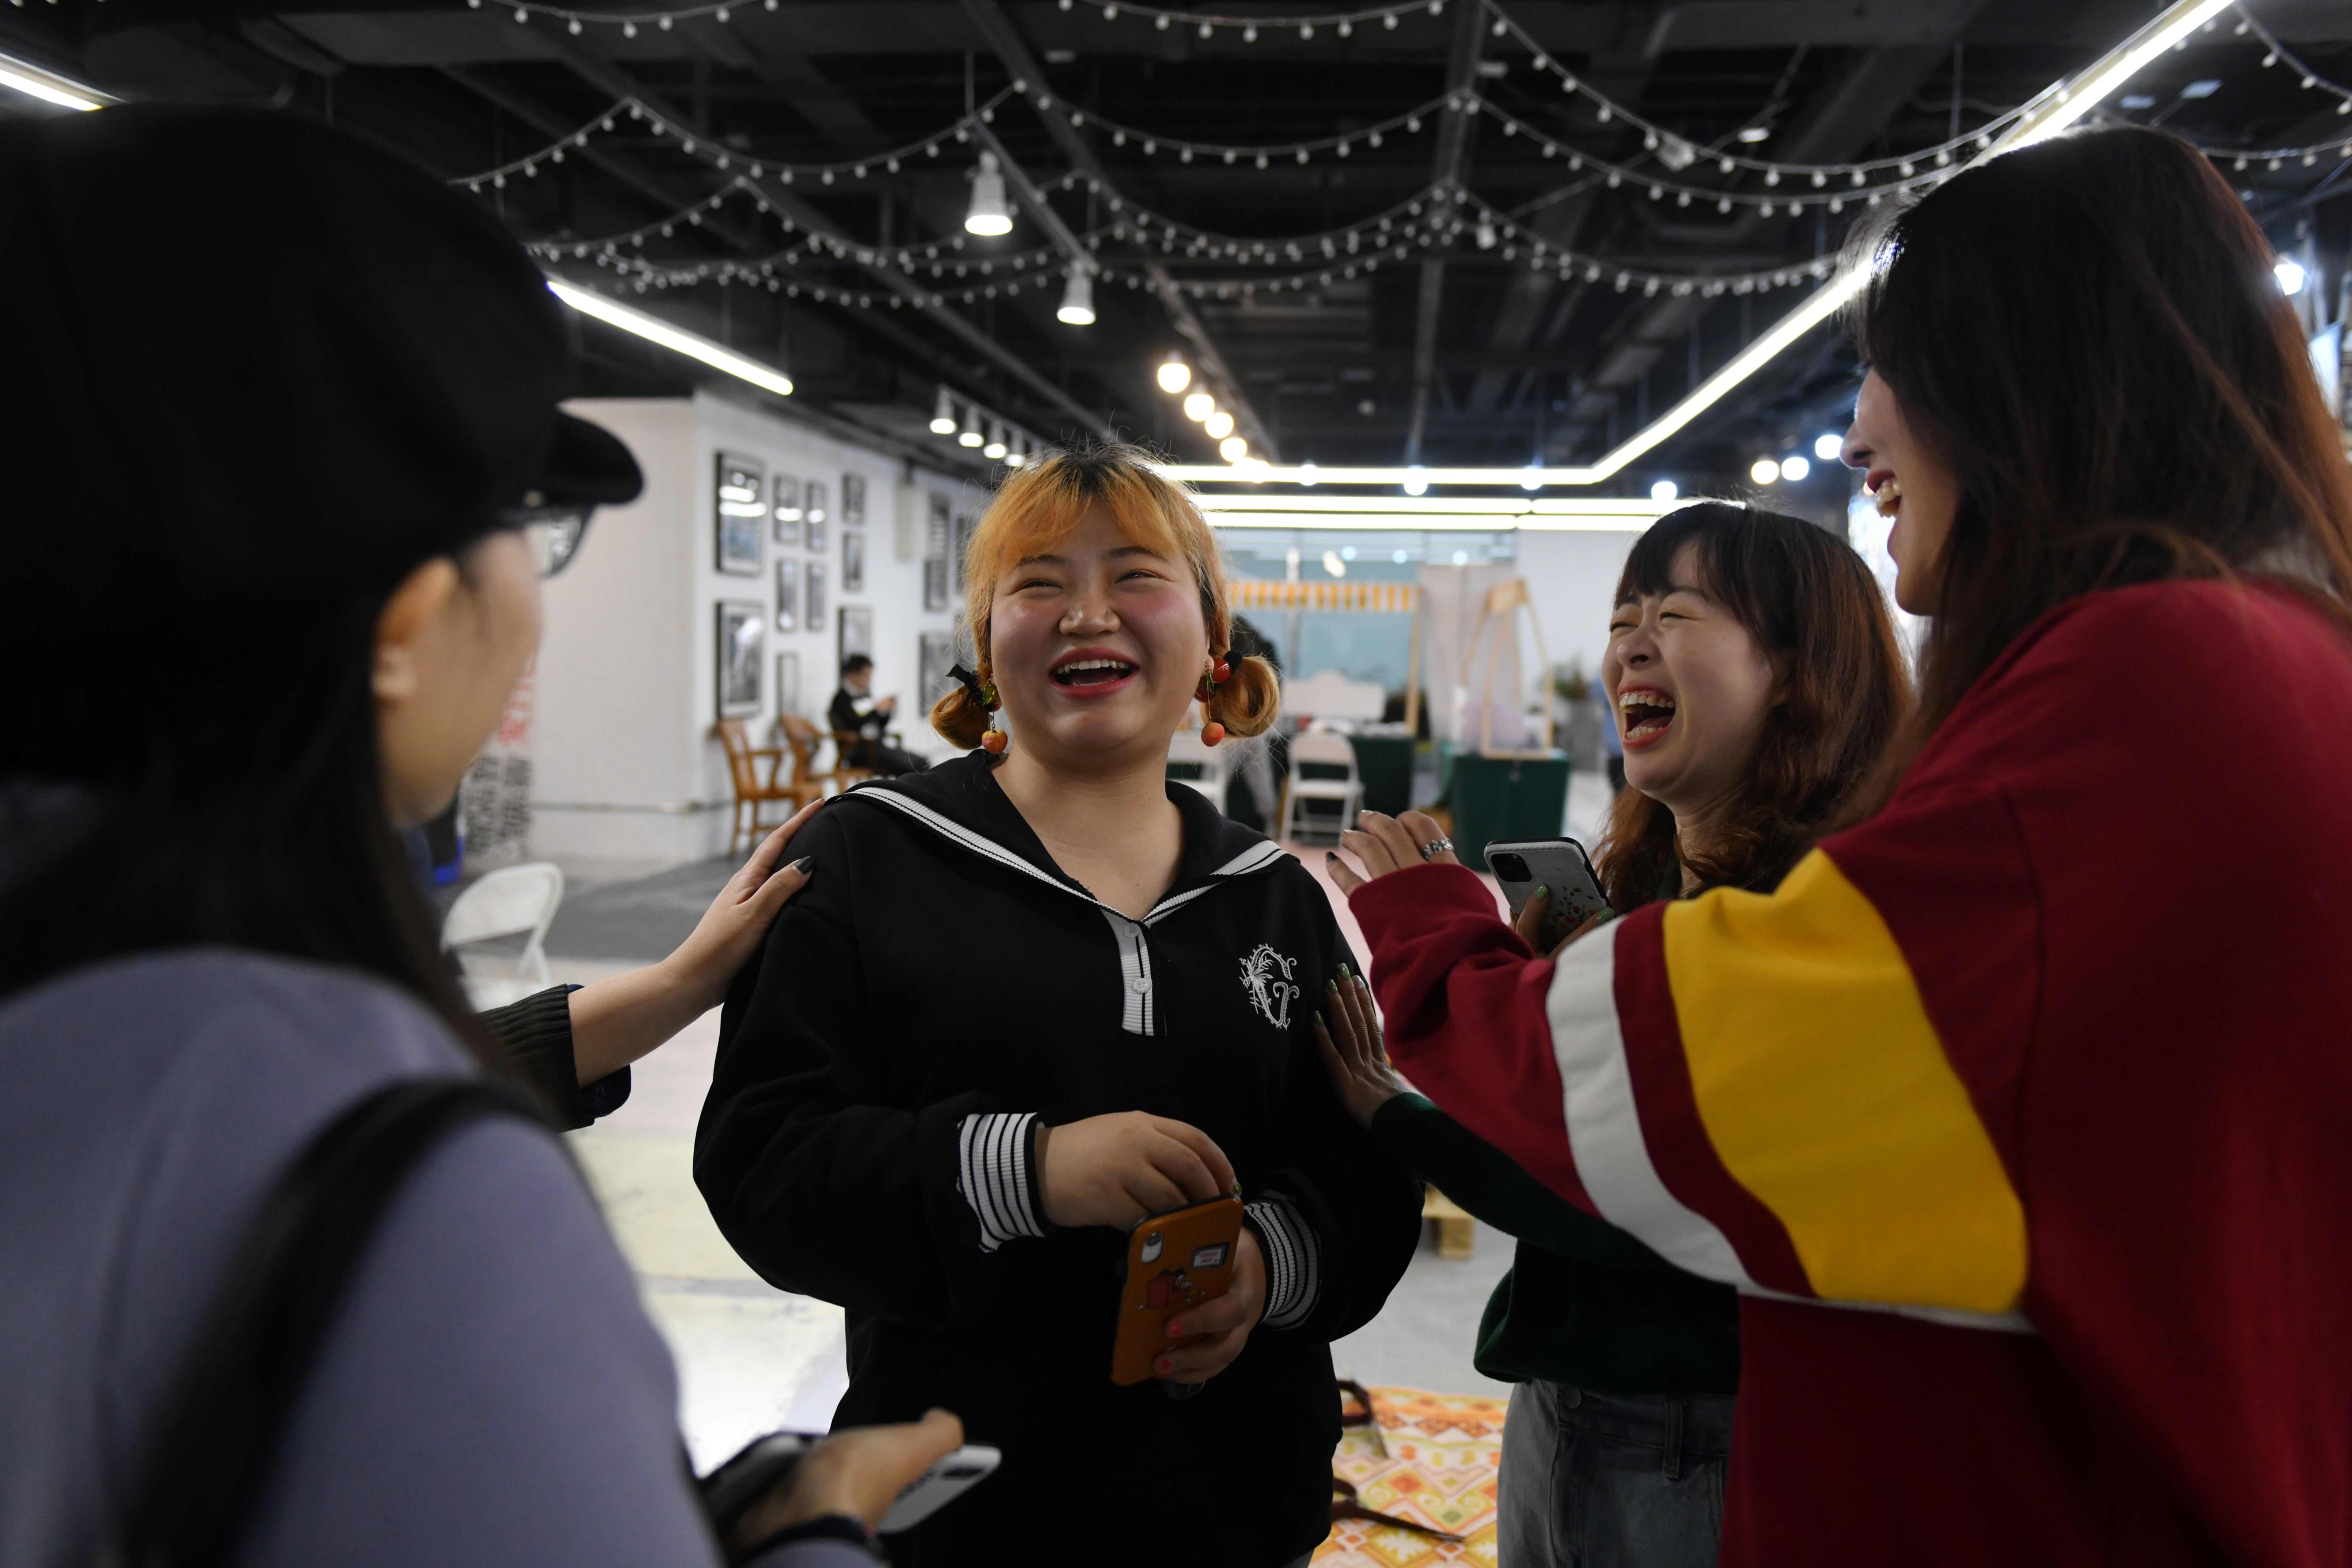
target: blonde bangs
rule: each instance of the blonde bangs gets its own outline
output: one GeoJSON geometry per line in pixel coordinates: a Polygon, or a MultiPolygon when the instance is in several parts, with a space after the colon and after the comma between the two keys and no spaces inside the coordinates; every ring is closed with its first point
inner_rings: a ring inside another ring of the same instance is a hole
{"type": "Polygon", "coordinates": [[[1091,506],[1103,506],[1129,542],[1190,566],[1200,586],[1213,639],[1224,637],[1227,622],[1223,571],[1213,535],[1188,491],[1153,471],[1139,454],[1119,453],[1120,460],[1103,462],[1104,452],[1076,458],[1061,452],[1013,475],[1002,486],[974,532],[966,552],[967,621],[982,650],[997,580],[1018,562],[1051,552],[1076,528],[1091,506]]]}
{"type": "MultiPolygon", "coordinates": [[[[940,734],[966,748],[982,744],[992,724],[991,626],[994,594],[1000,579],[1020,561],[1052,552],[1076,530],[1092,506],[1105,507],[1128,542],[1189,567],[1195,579],[1212,653],[1223,658],[1230,647],[1231,619],[1223,564],[1214,534],[1188,490],[1157,472],[1148,453],[1131,446],[1107,445],[1057,453],[1013,475],[998,490],[973,533],[964,556],[967,623],[978,681],[952,687],[932,709],[931,722],[940,734]]],[[[1272,666],[1260,657],[1234,658],[1230,677],[1202,700],[1206,734],[1221,724],[1226,733],[1244,738],[1265,732],[1279,712],[1279,680],[1272,666]]]]}

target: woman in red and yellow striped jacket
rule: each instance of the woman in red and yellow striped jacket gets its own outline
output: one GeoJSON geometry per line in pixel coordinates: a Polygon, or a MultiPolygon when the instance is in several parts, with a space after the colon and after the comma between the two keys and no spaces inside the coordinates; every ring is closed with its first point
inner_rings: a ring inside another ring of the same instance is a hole
{"type": "Polygon", "coordinates": [[[1421,1089],[1542,1179],[1692,1271],[1740,1287],[1744,1368],[1724,1541],[1727,1563],[2346,1563],[2352,1546],[2352,481],[2259,232],[2200,154],[2161,133],[2124,129],[2066,137],[1961,174],[1898,219],[1880,243],[1859,334],[1870,368],[1845,448],[1895,521],[1899,602],[1929,616],[1919,724],[1877,814],[1820,845],[1769,897],[1731,890],[1643,910],[1544,959],[1514,935],[1425,817],[1371,818],[1346,841],[1371,878],[1353,890],[1396,1060],[1421,1089]]]}

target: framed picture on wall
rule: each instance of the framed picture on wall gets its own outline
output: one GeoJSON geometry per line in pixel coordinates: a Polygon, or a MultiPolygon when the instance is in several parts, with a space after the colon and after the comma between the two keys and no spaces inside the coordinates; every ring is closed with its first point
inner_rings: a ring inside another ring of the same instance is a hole
{"type": "Polygon", "coordinates": [[[775,624],[777,631],[788,633],[795,630],[798,607],[801,563],[795,559],[781,558],[775,563],[775,624]]]}
{"type": "Polygon", "coordinates": [[[840,481],[841,524],[845,527],[863,526],[866,521],[866,481],[864,476],[854,472],[844,472],[840,481]]]}
{"type": "Polygon", "coordinates": [[[918,685],[919,700],[918,711],[926,713],[955,683],[949,672],[957,658],[957,637],[952,632],[925,632],[919,635],[918,685]]]}
{"type": "Polygon", "coordinates": [[[777,713],[781,715],[798,713],[801,705],[800,663],[797,652],[782,652],[776,658],[777,713]]]}
{"type": "Polygon", "coordinates": [[[717,571],[730,574],[758,576],[764,566],[765,529],[762,523],[768,513],[764,466],[754,459],[721,452],[717,455],[716,518],[717,571]]]}
{"type": "Polygon", "coordinates": [[[821,633],[827,619],[826,570],[823,563],[812,562],[807,564],[804,574],[803,625],[811,630],[821,633]]]}
{"type": "Polygon", "coordinates": [[[812,552],[823,552],[826,547],[828,513],[826,486],[823,480],[810,479],[805,482],[803,489],[805,544],[812,552]]]}
{"type": "Polygon", "coordinates": [[[771,500],[773,538],[777,545],[796,547],[800,543],[803,516],[800,480],[795,477],[778,475],[772,478],[771,500]]]}
{"type": "Polygon", "coordinates": [[[949,556],[950,531],[950,509],[947,497],[933,491],[928,498],[922,563],[924,608],[928,612],[944,611],[949,607],[950,589],[949,556]]]}
{"type": "Polygon", "coordinates": [[[716,605],[718,715],[722,719],[746,717],[758,713],[762,706],[761,683],[764,656],[766,606],[756,602],[721,602],[716,605]]]}
{"type": "Polygon", "coordinates": [[[864,530],[845,527],[842,531],[843,550],[842,592],[846,595],[865,593],[866,563],[866,533],[864,530]]]}
{"type": "Polygon", "coordinates": [[[845,662],[854,655],[873,656],[873,612],[870,606],[844,605],[839,611],[838,658],[845,662]]]}

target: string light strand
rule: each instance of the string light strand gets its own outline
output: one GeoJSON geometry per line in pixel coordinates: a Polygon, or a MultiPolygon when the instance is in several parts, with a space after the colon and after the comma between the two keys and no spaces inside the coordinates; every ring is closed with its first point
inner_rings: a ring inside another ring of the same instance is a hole
{"type": "Polygon", "coordinates": [[[845,174],[861,181],[877,170],[894,174],[917,158],[936,158],[943,147],[970,142],[974,125],[992,123],[998,108],[1027,88],[1024,82],[1002,89],[941,130],[891,150],[831,163],[808,163],[753,154],[714,142],[709,138],[670,121],[635,98],[623,98],[574,131],[533,152],[492,168],[448,180],[478,192],[486,184],[502,189],[511,175],[535,176],[542,163],[562,163],[568,150],[585,147],[591,136],[618,131],[625,111],[630,123],[643,126],[656,136],[667,137],[678,150],[724,172],[740,170],[755,180],[772,175],[786,185],[806,177],[830,185],[845,174]]]}

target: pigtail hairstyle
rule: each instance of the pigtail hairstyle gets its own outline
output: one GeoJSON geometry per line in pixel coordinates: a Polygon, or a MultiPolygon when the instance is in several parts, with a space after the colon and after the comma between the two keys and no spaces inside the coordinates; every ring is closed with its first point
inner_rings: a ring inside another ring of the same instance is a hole
{"type": "MultiPolygon", "coordinates": [[[[976,684],[956,683],[933,705],[929,720],[935,731],[960,748],[969,750],[978,747],[992,720],[976,684]]],[[[983,660],[982,669],[988,668],[983,660]]]]}
{"type": "Polygon", "coordinates": [[[991,619],[997,580],[1010,563],[1049,550],[1098,504],[1108,509],[1129,540],[1191,567],[1199,589],[1210,652],[1229,663],[1229,678],[1210,687],[1203,717],[1243,739],[1265,732],[1279,713],[1279,677],[1270,663],[1257,657],[1230,658],[1232,616],[1223,565],[1213,533],[1187,489],[1160,474],[1148,453],[1132,446],[1108,443],[1052,454],[1013,473],[999,489],[971,535],[964,558],[965,620],[974,654],[975,682],[955,686],[933,706],[929,719],[937,733],[961,748],[976,747],[992,721],[982,692],[992,687],[991,619]]]}
{"type": "MultiPolygon", "coordinates": [[[[1253,655],[1233,659],[1228,654],[1230,679],[1213,687],[1211,700],[1202,705],[1204,721],[1221,723],[1229,734],[1244,739],[1265,731],[1277,715],[1280,702],[1279,678],[1269,661],[1253,655]]],[[[1212,639],[1222,644],[1230,640],[1229,618],[1223,634],[1212,639]]]]}

